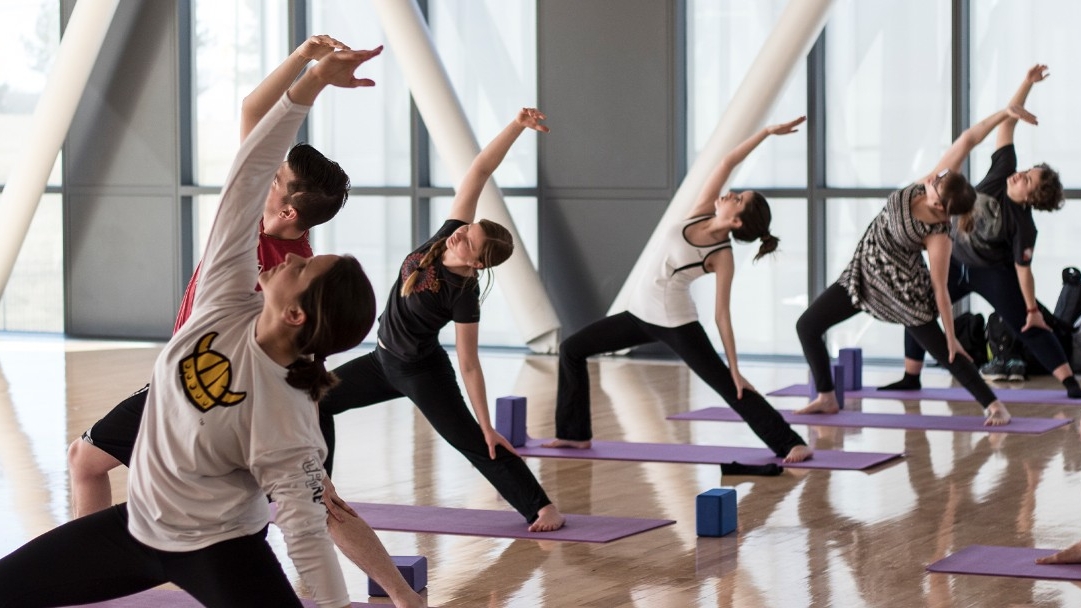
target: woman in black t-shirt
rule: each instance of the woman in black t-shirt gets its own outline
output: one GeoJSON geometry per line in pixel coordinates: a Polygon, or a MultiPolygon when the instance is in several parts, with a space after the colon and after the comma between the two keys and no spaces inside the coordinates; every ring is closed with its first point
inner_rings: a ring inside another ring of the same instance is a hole
{"type": "MultiPolygon", "coordinates": [[[[520,134],[527,128],[547,133],[548,128],[539,122],[546,117],[535,109],[526,108],[476,157],[458,189],[445,223],[433,237],[406,257],[379,322],[377,350],[334,369],[341,382],[319,403],[320,422],[328,447],[327,472],[331,471],[335,443],[334,414],[404,396],[412,400],[441,436],[466,457],[530,524],[529,531],[548,531],[560,528],[565,520],[510,443],[493,428],[488,409],[486,390],[478,353],[478,329],[481,293],[477,274],[504,262],[513,252],[513,238],[505,228],[486,219],[473,223],[481,190],[520,134]],[[450,321],[455,322],[457,359],[475,417],[470,415],[449,358],[438,339],[439,331],[450,321]]],[[[490,273],[484,291],[491,287],[490,273]]]]}

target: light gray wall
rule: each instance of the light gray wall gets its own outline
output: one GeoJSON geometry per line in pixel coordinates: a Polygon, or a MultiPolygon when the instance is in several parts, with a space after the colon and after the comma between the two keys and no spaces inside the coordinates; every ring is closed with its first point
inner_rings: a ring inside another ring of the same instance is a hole
{"type": "Polygon", "coordinates": [[[538,105],[548,116],[552,132],[540,140],[539,173],[540,266],[543,280],[563,324],[564,337],[605,314],[684,175],[684,75],[681,57],[683,24],[677,20],[681,3],[674,0],[538,0],[538,105]]]}
{"type": "MultiPolygon", "coordinates": [[[[65,144],[64,176],[66,332],[76,336],[135,338],[168,338],[186,278],[182,252],[190,235],[187,223],[181,221],[179,107],[181,82],[178,58],[178,9],[176,0],[145,2],[122,0],[65,144]]],[[[68,16],[74,3],[64,0],[64,14],[68,16]]]]}

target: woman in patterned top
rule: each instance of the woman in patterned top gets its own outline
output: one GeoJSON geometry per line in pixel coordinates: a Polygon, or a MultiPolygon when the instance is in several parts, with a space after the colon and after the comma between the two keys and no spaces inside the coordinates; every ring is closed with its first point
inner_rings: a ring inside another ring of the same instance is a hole
{"type": "Polygon", "coordinates": [[[437,432],[475,466],[511,505],[524,516],[533,532],[556,530],[565,520],[510,443],[491,425],[483,373],[478,357],[478,332],[481,296],[477,274],[505,262],[514,250],[511,234],[499,224],[486,220],[474,221],[478,199],[489,177],[500,164],[513,143],[526,128],[544,132],[550,130],[539,122],[546,117],[534,108],[523,108],[504,130],[476,157],[457,189],[448,217],[442,227],[426,242],[406,257],[379,321],[377,350],[334,369],[341,382],[319,403],[321,427],[328,446],[327,472],[332,470],[335,439],[333,415],[404,396],[414,402],[437,432]],[[439,342],[439,331],[451,321],[455,323],[456,351],[460,371],[475,417],[470,415],[448,355],[439,342]]]}
{"type": "Polygon", "coordinates": [[[883,321],[902,324],[919,343],[948,369],[985,409],[986,426],[1006,425],[1010,419],[1009,413],[980,376],[970,357],[959,343],[954,332],[951,302],[946,283],[952,246],[949,216],[962,216],[961,229],[965,230],[966,218],[977,200],[975,191],[958,169],[972,149],[997,125],[1008,119],[1020,119],[1035,124],[1036,118],[1019,106],[1011,106],[984,119],[961,134],[927,177],[891,194],[883,211],[874,219],[857,246],[851,261],[838,280],[821,294],[797,321],[797,332],[819,393],[818,397],[797,413],[837,413],[839,409],[830,372],[830,360],[823,338],[829,328],[853,316],[862,310],[883,321]],[[924,262],[922,252],[926,248],[931,268],[924,262]],[[942,322],[942,327],[935,321],[936,311],[942,322]]]}
{"type": "Polygon", "coordinates": [[[586,360],[590,356],[660,341],[673,349],[694,372],[715,390],[747,423],[769,448],[786,462],[801,462],[811,457],[813,451],[772,406],[740,375],[730,311],[731,289],[735,266],[730,239],[746,242],[762,240],[755,260],[775,250],[779,239],[768,232],[772,214],[763,195],[754,191],[720,193],[733,170],[769,135],[791,134],[806,117],[764,128],[728,152],[707,179],[688,218],[668,227],[663,258],[632,292],[629,310],[600,320],[575,333],[561,344],[556,413],[556,438],[545,447],[591,448],[590,383],[586,360]],[[715,320],[728,362],[727,367],[705,333],[689,290],[691,282],[712,272],[716,276],[715,320]]]}

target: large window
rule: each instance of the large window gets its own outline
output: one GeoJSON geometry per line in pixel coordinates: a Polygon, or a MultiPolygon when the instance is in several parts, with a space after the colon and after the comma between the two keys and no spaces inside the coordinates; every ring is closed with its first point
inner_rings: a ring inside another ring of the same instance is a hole
{"type": "MultiPolygon", "coordinates": [[[[59,2],[50,1],[0,0],[0,54],[4,59],[0,64],[0,183],[7,180],[23,156],[26,142],[33,138],[32,117],[59,43],[59,2]]],[[[63,318],[62,207],[59,194],[46,194],[41,199],[0,302],[0,330],[63,332],[63,318]]],[[[48,179],[49,192],[55,192],[61,181],[59,154],[48,179]]]]}

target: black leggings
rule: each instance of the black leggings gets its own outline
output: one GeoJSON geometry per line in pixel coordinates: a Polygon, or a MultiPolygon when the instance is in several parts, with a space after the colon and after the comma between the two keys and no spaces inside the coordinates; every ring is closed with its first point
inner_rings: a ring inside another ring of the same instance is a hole
{"type": "Polygon", "coordinates": [[[353,360],[333,370],[342,381],[319,402],[320,424],[328,449],[328,461],[324,464],[329,476],[332,470],[335,441],[334,415],[356,408],[364,407],[404,396],[413,402],[441,436],[471,462],[508,502],[531,523],[537,518],[539,510],[551,502],[531,471],[522,459],[498,445],[496,449],[496,458],[492,461],[483,433],[464,400],[447,353],[441,348],[419,361],[405,362],[379,346],[376,351],[353,360]]]}
{"type": "Polygon", "coordinates": [[[298,607],[302,606],[266,539],[266,528],[256,534],[223,541],[202,549],[188,552],[167,552],[151,548],[137,541],[128,531],[127,504],[122,504],[69,522],[34,539],[0,560],[0,608],[40,608],[75,605],[112,599],[134,594],[168,582],[175,583],[207,607],[298,607]]]}
{"type": "MultiPolygon", "coordinates": [[[[983,297],[1045,369],[1052,371],[1067,362],[1066,355],[1057,339],[1052,332],[1042,328],[1034,328],[1021,332],[1027,317],[1026,307],[1017,276],[1016,268],[1012,265],[1001,265],[989,267],[968,267],[951,258],[949,271],[948,286],[951,301],[955,302],[967,295],[976,293],[983,297]]],[[[905,339],[905,358],[923,362],[925,351],[915,339],[906,330],[905,339]]]]}
{"type": "Polygon", "coordinates": [[[690,369],[711,387],[744,419],[763,442],[780,457],[785,457],[793,447],[806,444],[775,409],[758,393],[745,388],[742,399],[736,399],[737,390],[729,369],[717,353],[700,323],[692,322],[672,329],[647,323],[627,311],[598,321],[582,329],[562,342],[559,353],[559,371],[556,416],[557,438],[571,440],[588,440],[592,439],[590,404],[590,383],[586,360],[590,356],[659,341],[667,345],[680,356],[690,369]]]}
{"type": "MultiPolygon", "coordinates": [[[[819,391],[828,392],[834,388],[830,367],[830,359],[824,340],[824,335],[828,329],[860,312],[853,304],[845,289],[839,283],[834,283],[821,294],[798,319],[796,329],[804,353],[819,391]]],[[[933,320],[920,326],[906,326],[906,331],[940,362],[948,368],[950,372],[972,395],[985,408],[997,399],[993,392],[983,380],[972,362],[962,355],[956,356],[953,363],[949,363],[949,353],[946,338],[937,321],[933,320]]]]}

